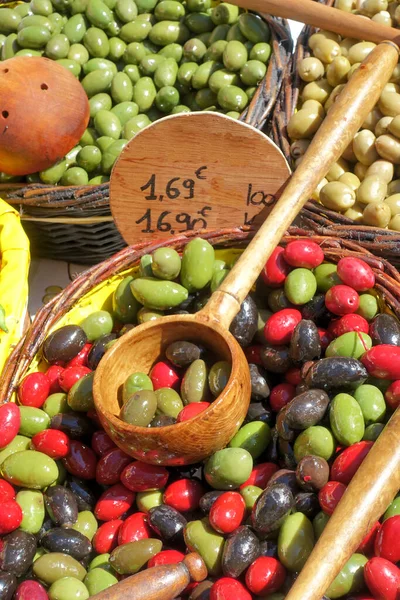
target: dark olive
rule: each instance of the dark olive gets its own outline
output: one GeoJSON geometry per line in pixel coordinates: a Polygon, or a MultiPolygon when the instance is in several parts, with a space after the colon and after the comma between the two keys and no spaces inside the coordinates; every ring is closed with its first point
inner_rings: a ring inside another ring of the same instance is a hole
{"type": "Polygon", "coordinates": [[[394,316],[382,313],[384,314],[378,314],[372,321],[370,325],[369,334],[372,340],[373,345],[386,344],[397,346],[400,346],[400,323],[394,316]]]}
{"type": "Polygon", "coordinates": [[[42,538],[40,543],[48,552],[59,552],[70,555],[77,560],[80,561],[89,556],[92,550],[92,546],[88,538],[80,532],[73,529],[66,529],[60,527],[49,530],[42,538]]]}
{"type": "Polygon", "coordinates": [[[309,390],[309,386],[304,382],[302,382],[297,385],[295,390],[296,396],[301,394],[309,390]]]}
{"type": "Polygon", "coordinates": [[[157,535],[161,537],[163,541],[173,544],[183,544],[183,530],[187,523],[186,518],[174,508],[164,504],[151,508],[148,514],[148,520],[150,525],[157,535]]]}
{"type": "Polygon", "coordinates": [[[72,525],[76,522],[78,515],[78,504],[76,498],[71,490],[59,485],[47,488],[44,494],[45,505],[48,513],[53,522],[57,525],[72,525]]]}
{"type": "Polygon", "coordinates": [[[301,488],[306,491],[318,491],[329,481],[329,466],[327,462],[324,458],[312,455],[306,455],[299,462],[296,469],[296,479],[301,488]]]}
{"type": "Polygon", "coordinates": [[[321,353],[321,347],[320,338],[317,327],[314,322],[310,320],[302,319],[295,328],[290,343],[290,358],[296,363],[304,363],[305,361],[312,360],[319,358],[321,353]]]}
{"type": "Polygon", "coordinates": [[[260,549],[259,556],[272,557],[277,558],[278,554],[278,546],[276,541],[272,540],[265,540],[260,543],[260,549]]]}
{"type": "Polygon", "coordinates": [[[222,566],[223,574],[228,577],[238,578],[250,565],[259,555],[260,547],[260,543],[257,537],[249,527],[245,526],[241,526],[232,533],[227,538],[224,546],[222,558],[222,566]]]}
{"type": "Polygon", "coordinates": [[[300,491],[296,479],[296,474],[295,470],[285,469],[280,469],[273,474],[268,483],[268,485],[277,484],[275,483],[280,483],[284,484],[289,487],[293,495],[295,495],[300,491]]]}
{"type": "Polygon", "coordinates": [[[81,413],[68,412],[70,413],[61,413],[57,414],[52,418],[50,428],[60,430],[67,434],[70,439],[79,439],[83,437],[91,435],[94,431],[93,423],[85,416],[81,413]]]}
{"type": "Polygon", "coordinates": [[[106,345],[111,341],[116,339],[117,335],[115,333],[111,333],[100,336],[94,343],[92,347],[89,352],[87,361],[89,369],[95,370],[106,351],[106,345]]]}
{"type": "Polygon", "coordinates": [[[275,289],[269,292],[267,299],[268,306],[274,313],[286,308],[290,308],[294,305],[289,301],[282,288],[278,288],[280,289],[275,289]]]}
{"type": "Polygon", "coordinates": [[[278,440],[278,449],[280,461],[284,467],[290,470],[295,470],[297,463],[295,459],[293,447],[291,441],[285,440],[279,437],[278,440]]]}
{"type": "Polygon", "coordinates": [[[313,519],[320,510],[320,506],[318,498],[316,494],[309,492],[301,492],[295,496],[295,505],[296,511],[305,514],[309,519],[313,519]]]}
{"type": "Polygon", "coordinates": [[[260,354],[261,362],[265,369],[273,373],[283,374],[292,366],[292,362],[290,358],[289,352],[289,348],[285,346],[271,346],[267,345],[262,348],[260,354]]]}
{"type": "Polygon", "coordinates": [[[302,315],[303,319],[310,320],[314,322],[318,326],[322,327],[326,327],[329,323],[332,316],[326,307],[325,300],[325,294],[317,294],[308,302],[302,306],[298,308],[302,315]]]}
{"type": "Polygon", "coordinates": [[[118,333],[118,337],[120,337],[127,333],[136,327],[136,325],[134,324],[128,323],[130,324],[126,324],[122,327],[118,333]]]}
{"type": "Polygon", "coordinates": [[[366,369],[361,362],[356,359],[348,357],[328,357],[311,364],[306,363],[302,370],[302,375],[307,385],[311,388],[317,388],[325,390],[344,389],[355,389],[366,381],[368,374],[366,369]]]}
{"type": "Polygon", "coordinates": [[[328,394],[324,390],[312,389],[306,391],[301,394],[294,397],[284,408],[284,420],[287,426],[292,429],[298,429],[302,430],[315,425],[323,419],[330,401],[328,394]]]}
{"type": "Polygon", "coordinates": [[[280,439],[288,441],[293,441],[295,437],[295,432],[289,426],[286,420],[286,407],[285,407],[279,411],[276,421],[276,429],[278,433],[280,439]]]}
{"type": "Polygon", "coordinates": [[[279,456],[278,446],[279,436],[274,426],[271,431],[271,439],[265,451],[264,456],[265,461],[277,463],[279,456]]]}
{"type": "Polygon", "coordinates": [[[212,506],[219,496],[223,494],[225,492],[217,490],[213,490],[204,494],[200,500],[199,505],[200,508],[202,512],[206,515],[208,515],[210,511],[212,506]]]}
{"type": "Polygon", "coordinates": [[[2,542],[2,546],[0,552],[0,570],[14,574],[17,578],[26,573],[33,561],[37,548],[37,544],[36,537],[32,534],[18,529],[3,537],[2,542]]]}
{"type": "Polygon", "coordinates": [[[203,349],[195,344],[190,342],[184,341],[176,341],[169,345],[166,350],[166,357],[175,365],[179,367],[183,367],[188,366],[193,362],[201,357],[203,353],[203,349]]]}
{"type": "Polygon", "coordinates": [[[37,542],[40,546],[40,542],[42,538],[50,529],[54,528],[54,523],[50,517],[46,517],[39,531],[36,535],[37,542]]]}
{"type": "Polygon", "coordinates": [[[68,362],[78,354],[88,340],[83,329],[76,325],[66,325],[56,330],[47,337],[43,345],[43,354],[47,362],[52,363],[59,361],[68,362]]]}
{"type": "Polygon", "coordinates": [[[95,505],[97,500],[94,491],[93,487],[93,482],[91,482],[90,486],[85,482],[75,477],[71,477],[67,479],[66,485],[68,489],[72,492],[77,504],[79,511],[93,511],[95,505]]]}
{"type": "Polygon", "coordinates": [[[152,427],[159,427],[172,425],[176,423],[176,419],[173,417],[166,415],[158,415],[154,417],[149,426],[152,427]]]}
{"type": "Polygon", "coordinates": [[[17,580],[14,574],[7,572],[0,572],[0,598],[3,600],[11,600],[15,591],[17,587],[17,580]]]}
{"type": "Polygon", "coordinates": [[[247,296],[242,303],[239,311],[233,320],[229,330],[242,347],[248,346],[251,342],[258,328],[258,312],[257,307],[253,299],[249,296],[247,296]]]}
{"type": "Polygon", "coordinates": [[[205,580],[197,585],[193,590],[190,596],[189,595],[189,600],[209,600],[211,587],[213,586],[213,581],[205,580]]]}
{"type": "Polygon", "coordinates": [[[260,534],[268,534],[273,531],[279,529],[283,521],[290,513],[294,505],[294,497],[289,487],[283,483],[274,483],[266,488],[257,500],[252,513],[252,524],[255,530],[260,534]]]}
{"type": "Polygon", "coordinates": [[[275,420],[275,415],[270,407],[259,402],[252,402],[249,406],[245,421],[247,422],[256,421],[262,421],[272,426],[275,420]]]}
{"type": "Polygon", "coordinates": [[[249,364],[251,383],[251,397],[252,401],[259,401],[268,398],[270,394],[270,389],[266,378],[262,372],[260,366],[253,364],[249,364]]]}

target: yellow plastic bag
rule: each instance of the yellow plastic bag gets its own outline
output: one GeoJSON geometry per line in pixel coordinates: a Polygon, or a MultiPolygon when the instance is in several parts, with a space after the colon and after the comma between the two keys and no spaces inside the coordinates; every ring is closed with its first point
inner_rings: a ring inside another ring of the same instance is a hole
{"type": "Polygon", "coordinates": [[[18,212],[0,198],[0,304],[5,312],[5,322],[8,332],[0,330],[0,374],[11,350],[17,343],[22,335],[27,311],[28,293],[28,274],[30,262],[29,241],[21,226],[18,212]]]}

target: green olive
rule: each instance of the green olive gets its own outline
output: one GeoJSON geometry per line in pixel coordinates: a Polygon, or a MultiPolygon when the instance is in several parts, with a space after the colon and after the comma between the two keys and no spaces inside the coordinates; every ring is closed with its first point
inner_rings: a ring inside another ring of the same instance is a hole
{"type": "Polygon", "coordinates": [[[386,182],[377,175],[370,175],[366,176],[359,187],[356,192],[356,196],[357,202],[364,204],[368,204],[376,202],[382,202],[386,196],[387,190],[387,186],[386,182]]]}
{"type": "Polygon", "coordinates": [[[333,181],[326,184],[320,191],[320,202],[327,208],[338,211],[342,211],[346,210],[354,205],[356,198],[356,194],[352,188],[339,181],[333,181]]]}
{"type": "Polygon", "coordinates": [[[375,147],[375,142],[377,141],[373,132],[369,130],[365,129],[358,132],[354,138],[353,143],[353,151],[356,156],[358,161],[367,166],[369,166],[379,158],[377,150],[375,147]]]}
{"type": "Polygon", "coordinates": [[[400,164],[400,140],[393,136],[389,134],[385,134],[378,137],[375,144],[377,152],[380,157],[395,164],[400,164]]]}
{"type": "Polygon", "coordinates": [[[392,163],[388,161],[384,160],[378,160],[368,167],[366,174],[367,177],[371,175],[375,175],[388,184],[391,182],[394,176],[394,168],[392,163]]]}
{"type": "Polygon", "coordinates": [[[313,57],[307,57],[300,61],[298,65],[298,71],[300,78],[304,81],[308,83],[319,79],[323,77],[325,71],[323,63],[317,58],[313,57]]]}
{"type": "Polygon", "coordinates": [[[389,205],[384,202],[375,202],[367,205],[363,213],[363,222],[368,225],[384,228],[388,226],[391,219],[391,210],[389,205]]]}

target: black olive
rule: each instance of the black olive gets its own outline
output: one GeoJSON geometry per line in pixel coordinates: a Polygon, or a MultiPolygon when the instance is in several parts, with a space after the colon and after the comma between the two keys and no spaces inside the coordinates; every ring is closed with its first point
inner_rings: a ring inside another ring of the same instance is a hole
{"type": "Polygon", "coordinates": [[[296,480],[303,490],[311,492],[320,490],[329,480],[329,466],[327,462],[324,458],[312,455],[306,455],[299,462],[296,469],[296,480]]]}
{"type": "Polygon", "coordinates": [[[219,496],[220,496],[225,492],[217,490],[213,490],[204,494],[200,500],[199,506],[202,512],[206,515],[208,515],[210,511],[212,506],[219,496]]]}
{"type": "Polygon", "coordinates": [[[293,332],[290,344],[290,358],[296,363],[304,363],[305,361],[312,360],[319,358],[321,354],[321,345],[320,338],[317,327],[313,321],[303,319],[298,323],[293,332]]]}
{"type": "Polygon", "coordinates": [[[0,551],[0,569],[13,574],[17,577],[21,576],[28,570],[32,563],[37,549],[37,543],[36,538],[33,534],[17,529],[4,537],[2,540],[2,547],[0,551]]]}
{"type": "Polygon", "coordinates": [[[251,342],[258,328],[258,312],[257,307],[253,299],[249,296],[247,296],[242,303],[239,311],[233,320],[229,330],[242,347],[248,346],[251,342]]]}
{"type": "Polygon", "coordinates": [[[83,329],[76,325],[66,325],[56,330],[47,337],[43,345],[43,354],[47,362],[51,364],[58,361],[67,362],[73,359],[80,351],[88,340],[83,329]]]}
{"type": "Polygon", "coordinates": [[[310,388],[319,388],[327,391],[337,389],[354,389],[365,382],[368,376],[368,372],[362,363],[356,359],[348,357],[330,357],[322,359],[311,364],[307,363],[303,367],[302,372],[305,382],[310,388]]]}
{"type": "Polygon", "coordinates": [[[57,525],[72,525],[76,522],[78,515],[78,504],[75,496],[72,491],[59,485],[48,488],[44,494],[45,505],[48,513],[53,522],[57,525]]]}
{"type": "Polygon", "coordinates": [[[320,506],[318,498],[316,494],[309,492],[301,492],[295,496],[295,503],[296,511],[302,513],[310,519],[313,519],[320,510],[320,506]]]}
{"type": "Polygon", "coordinates": [[[87,417],[80,413],[68,412],[70,413],[61,413],[57,414],[52,417],[50,427],[64,432],[72,439],[79,439],[93,434],[94,430],[93,424],[87,417]]]}
{"type": "Polygon", "coordinates": [[[260,534],[268,534],[275,530],[279,529],[283,521],[290,513],[295,504],[294,497],[289,487],[283,483],[273,483],[268,486],[258,498],[252,512],[252,524],[255,530],[260,534]]]}
{"type": "Polygon", "coordinates": [[[394,316],[382,313],[384,314],[379,314],[371,321],[369,333],[371,337],[373,345],[387,344],[396,346],[400,346],[400,323],[394,316]]]}
{"type": "Polygon", "coordinates": [[[151,508],[148,514],[148,521],[153,530],[167,543],[182,545],[184,543],[183,538],[183,532],[187,522],[186,518],[174,508],[164,504],[151,508]]]}
{"type": "Polygon", "coordinates": [[[249,364],[251,383],[251,397],[252,401],[260,401],[265,399],[269,397],[270,393],[270,389],[265,375],[261,370],[260,366],[253,364],[249,364]]]}
{"type": "Polygon", "coordinates": [[[111,341],[116,339],[117,335],[113,333],[103,335],[96,340],[93,344],[89,352],[87,360],[89,369],[95,370],[97,367],[101,359],[104,355],[106,351],[106,345],[111,341]]]}
{"type": "Polygon", "coordinates": [[[229,577],[238,578],[259,555],[260,551],[260,543],[257,537],[249,527],[245,526],[241,526],[233,532],[227,538],[224,546],[222,560],[222,569],[225,576],[229,577]]]}
{"type": "Polygon", "coordinates": [[[289,353],[289,348],[285,346],[273,346],[267,345],[262,348],[260,355],[262,364],[266,370],[275,373],[283,374],[292,366],[292,362],[289,353]]]}
{"type": "Polygon", "coordinates": [[[50,552],[60,552],[71,556],[79,561],[83,560],[89,556],[92,550],[92,546],[88,538],[80,532],[73,529],[67,529],[59,527],[52,529],[45,533],[41,540],[41,546],[50,552]]]}

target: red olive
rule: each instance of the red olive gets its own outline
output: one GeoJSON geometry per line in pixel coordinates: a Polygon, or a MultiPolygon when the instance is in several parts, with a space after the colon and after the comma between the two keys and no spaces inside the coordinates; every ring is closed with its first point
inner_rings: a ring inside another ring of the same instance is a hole
{"type": "Polygon", "coordinates": [[[6,447],[17,435],[20,427],[21,419],[19,407],[13,403],[6,403],[1,405],[0,406],[0,449],[6,447]]]}

